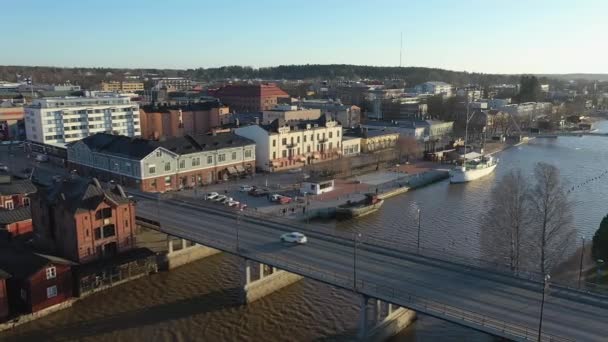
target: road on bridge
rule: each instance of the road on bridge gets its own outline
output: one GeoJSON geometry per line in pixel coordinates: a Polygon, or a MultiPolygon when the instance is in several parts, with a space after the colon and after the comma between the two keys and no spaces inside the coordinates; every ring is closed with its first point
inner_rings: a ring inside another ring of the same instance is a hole
{"type": "MultiPolygon", "coordinates": [[[[393,248],[362,243],[358,245],[356,253],[356,276],[354,276],[355,252],[353,240],[310,231],[296,223],[292,225],[242,214],[217,206],[207,207],[175,200],[157,201],[139,197],[136,216],[159,222],[163,232],[236,254],[353,291],[355,279],[358,292],[459,324],[496,335],[519,340],[537,340],[543,284],[508,275],[437,259],[427,258],[393,248]],[[279,236],[284,232],[295,230],[307,232],[310,241],[305,245],[291,246],[280,243],[279,236]]],[[[608,298],[571,290],[556,289],[549,287],[545,303],[543,318],[543,340],[606,341],[608,337],[608,298]]]]}

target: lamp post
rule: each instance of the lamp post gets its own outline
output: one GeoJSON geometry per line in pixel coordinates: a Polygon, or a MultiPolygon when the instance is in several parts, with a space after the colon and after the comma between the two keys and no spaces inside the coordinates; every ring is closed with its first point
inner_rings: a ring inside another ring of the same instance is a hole
{"type": "Polygon", "coordinates": [[[550,276],[548,273],[544,278],[543,287],[542,298],[540,312],[540,316],[538,334],[538,341],[540,342],[542,337],[542,331],[543,315],[545,299],[545,294],[549,287],[550,276]]]}
{"type": "Polygon", "coordinates": [[[583,262],[585,247],[585,237],[582,237],[582,247],[580,257],[579,269],[578,282],[578,287],[580,290],[582,275],[583,262]]]}
{"type": "Polygon", "coordinates": [[[417,223],[418,227],[417,234],[417,253],[420,254],[420,243],[421,225],[421,210],[419,207],[417,210],[417,223]]]}
{"type": "Polygon", "coordinates": [[[239,253],[239,224],[240,226],[239,214],[242,209],[238,209],[236,212],[236,252],[239,253]]]}
{"type": "Polygon", "coordinates": [[[598,259],[597,262],[597,284],[600,284],[601,280],[602,272],[602,268],[604,264],[604,260],[602,259],[598,259]]]}
{"type": "Polygon", "coordinates": [[[357,283],[356,276],[356,271],[357,253],[357,249],[358,241],[361,237],[361,233],[358,233],[354,232],[353,235],[354,252],[353,255],[353,288],[355,293],[357,288],[356,283],[357,283]]]}

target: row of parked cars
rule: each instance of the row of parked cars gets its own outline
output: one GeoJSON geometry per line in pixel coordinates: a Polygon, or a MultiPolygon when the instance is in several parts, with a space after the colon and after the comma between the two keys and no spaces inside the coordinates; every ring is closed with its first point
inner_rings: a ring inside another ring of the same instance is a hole
{"type": "Polygon", "coordinates": [[[282,204],[288,204],[294,200],[290,197],[278,194],[271,194],[269,190],[264,188],[260,188],[255,186],[245,185],[241,185],[238,191],[245,192],[254,197],[267,197],[272,202],[282,204]]]}
{"type": "Polygon", "coordinates": [[[243,209],[247,207],[247,205],[238,201],[234,200],[233,198],[226,195],[222,195],[216,192],[210,192],[205,195],[204,199],[208,201],[210,201],[228,206],[229,207],[235,207],[241,209],[243,209]]]}

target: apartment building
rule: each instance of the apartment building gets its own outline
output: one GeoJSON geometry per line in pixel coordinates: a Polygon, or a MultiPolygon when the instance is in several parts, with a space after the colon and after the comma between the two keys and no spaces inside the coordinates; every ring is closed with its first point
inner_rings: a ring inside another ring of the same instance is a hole
{"type": "Polygon", "coordinates": [[[385,129],[371,129],[364,127],[358,127],[353,129],[345,130],[344,135],[350,138],[360,138],[360,151],[363,153],[372,153],[378,151],[395,147],[398,139],[399,139],[399,133],[383,130],[385,129]]]}
{"type": "Polygon", "coordinates": [[[15,105],[8,101],[0,103],[0,140],[19,140],[23,139],[25,135],[24,112],[24,107],[21,105],[15,105]]]}
{"type": "Polygon", "coordinates": [[[244,112],[261,112],[275,107],[279,102],[279,98],[290,98],[287,93],[274,84],[271,83],[267,84],[263,84],[251,85],[247,84],[239,85],[228,85],[211,92],[211,95],[220,99],[222,103],[226,104],[235,111],[244,112]]]}
{"type": "Polygon", "coordinates": [[[212,135],[204,135],[186,136],[158,141],[112,135],[100,133],[68,145],[67,150],[69,168],[77,169],[80,174],[97,177],[102,180],[112,181],[149,192],[162,192],[198,186],[249,174],[254,172],[256,153],[254,142],[231,133],[212,135]]]}
{"type": "Polygon", "coordinates": [[[266,171],[275,171],[299,167],[319,161],[334,159],[340,156],[342,152],[341,144],[342,138],[342,127],[337,121],[323,114],[318,120],[288,121],[277,119],[269,124],[240,127],[235,130],[236,134],[245,137],[254,141],[256,145],[256,167],[266,171]]]}
{"type": "Polygon", "coordinates": [[[361,111],[360,107],[353,105],[343,105],[340,100],[322,99],[302,99],[294,103],[303,108],[314,109],[319,109],[322,114],[329,115],[341,123],[342,127],[354,127],[360,124],[361,120],[361,111]]]}
{"type": "Polygon", "coordinates": [[[88,97],[63,97],[34,99],[32,104],[25,107],[25,114],[26,136],[29,141],[40,144],[64,146],[68,142],[76,141],[91,135],[102,132],[125,135],[131,137],[141,135],[138,103],[131,102],[130,98],[118,95],[110,96],[88,97]]]}
{"type": "Polygon", "coordinates": [[[102,82],[100,86],[101,91],[110,92],[121,92],[130,93],[138,91],[144,91],[144,82],[122,81],[111,81],[109,82],[102,82]]]}
{"type": "Polygon", "coordinates": [[[129,199],[121,187],[117,186],[110,190],[103,188],[97,179],[70,178],[54,184],[50,187],[41,189],[32,197],[31,211],[34,228],[34,239],[36,244],[72,261],[79,263],[85,263],[112,256],[132,249],[135,244],[134,238],[135,230],[135,203],[129,199]]]}
{"type": "Polygon", "coordinates": [[[444,97],[448,97],[452,96],[452,85],[444,82],[438,81],[434,81],[430,82],[426,82],[415,86],[416,93],[422,94],[443,95],[444,97]]]}
{"type": "Polygon", "coordinates": [[[262,116],[264,124],[268,124],[273,121],[277,119],[281,119],[287,121],[312,120],[317,120],[321,115],[321,109],[306,109],[296,106],[297,105],[280,104],[269,110],[264,110],[262,116]]]}
{"type": "Polygon", "coordinates": [[[152,81],[156,82],[154,89],[160,89],[164,87],[168,89],[175,90],[190,90],[193,86],[193,82],[189,79],[181,77],[152,77],[152,81]]]}
{"type": "Polygon", "coordinates": [[[148,105],[140,107],[140,116],[141,136],[146,139],[152,139],[156,140],[162,137],[168,138],[175,137],[180,137],[186,135],[196,135],[208,133],[213,128],[229,123],[230,119],[230,115],[229,108],[216,100],[182,105],[148,105]]]}

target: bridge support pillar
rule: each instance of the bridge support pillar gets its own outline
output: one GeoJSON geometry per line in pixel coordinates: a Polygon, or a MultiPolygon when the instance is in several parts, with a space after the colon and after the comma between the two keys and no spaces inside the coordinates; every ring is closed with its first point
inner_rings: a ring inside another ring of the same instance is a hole
{"type": "Polygon", "coordinates": [[[221,252],[215,249],[194,243],[184,239],[180,239],[167,235],[167,251],[165,254],[160,256],[159,263],[161,265],[161,269],[169,270],[197,260],[219,253],[221,252]]]}
{"type": "Polygon", "coordinates": [[[369,305],[367,304],[371,299],[361,294],[361,300],[360,317],[357,337],[359,340],[372,341],[383,341],[397,334],[410,325],[416,318],[416,312],[405,308],[396,308],[390,303],[384,303],[376,298],[371,306],[372,314],[368,316],[369,305]]]}
{"type": "Polygon", "coordinates": [[[256,278],[252,273],[252,269],[251,264],[255,262],[249,260],[245,260],[245,283],[243,287],[242,302],[245,304],[251,303],[263,297],[290,285],[302,279],[301,276],[285,271],[261,263],[260,262],[256,278]]]}

